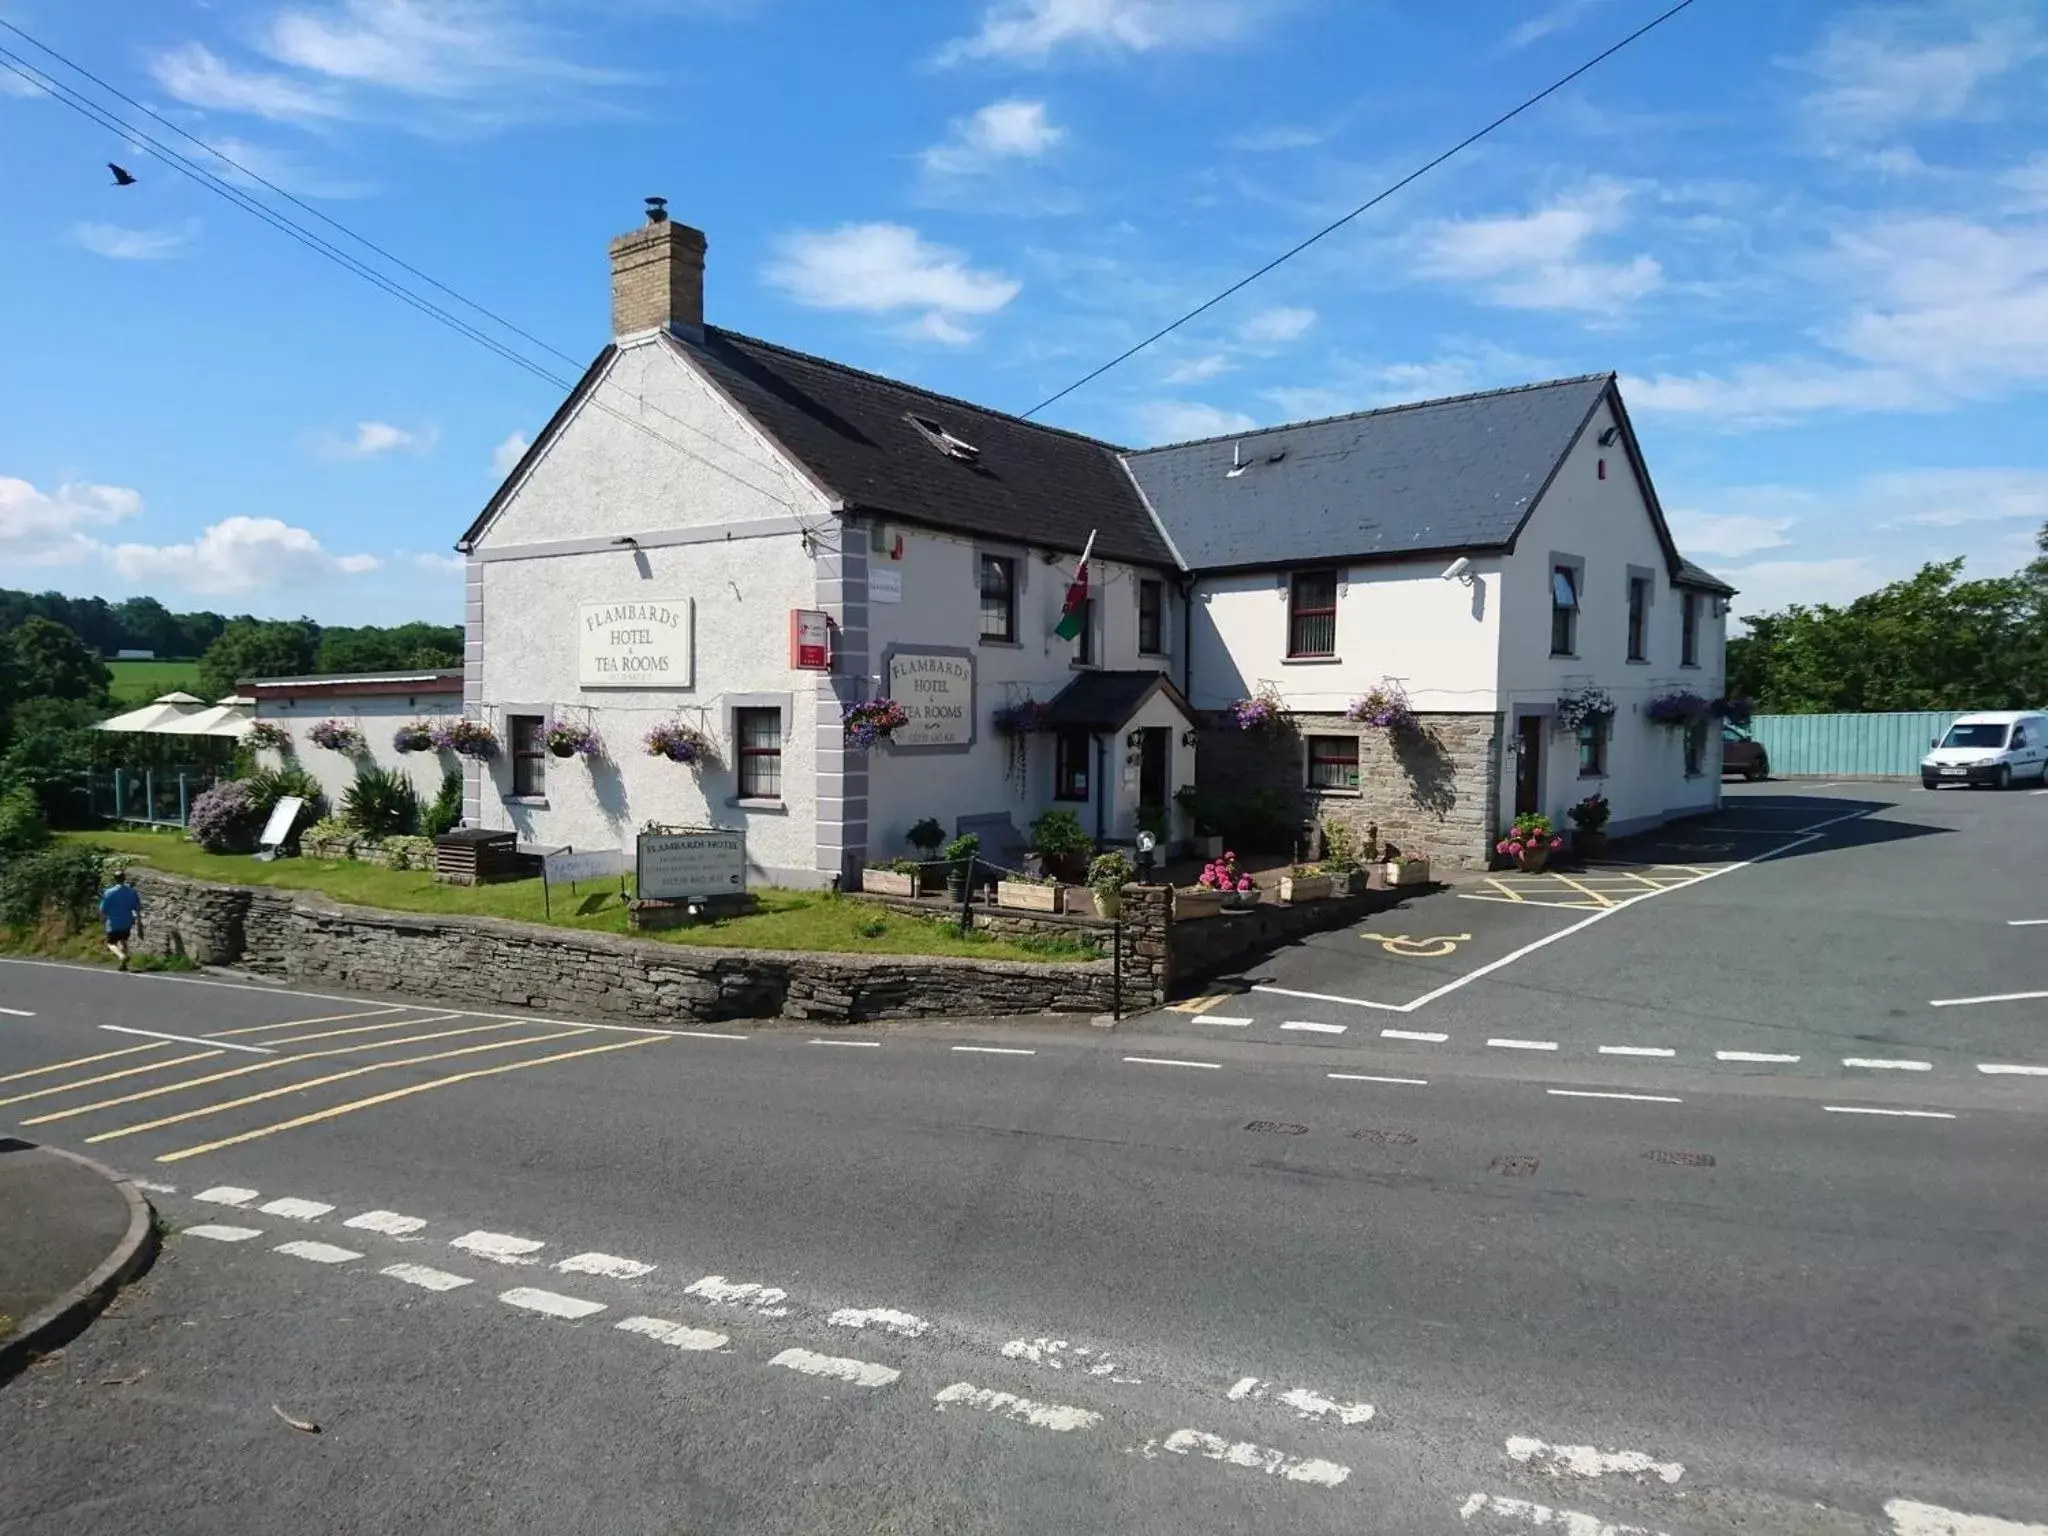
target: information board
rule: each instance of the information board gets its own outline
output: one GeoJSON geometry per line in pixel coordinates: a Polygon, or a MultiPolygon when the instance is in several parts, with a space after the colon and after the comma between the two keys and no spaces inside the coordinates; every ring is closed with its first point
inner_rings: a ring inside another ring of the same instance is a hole
{"type": "Polygon", "coordinates": [[[891,744],[898,747],[967,746],[972,741],[974,666],[972,658],[954,655],[897,651],[888,659],[888,695],[903,707],[909,720],[892,734],[891,744]]]}
{"type": "Polygon", "coordinates": [[[543,877],[550,884],[572,884],[580,881],[601,879],[622,874],[629,865],[629,858],[619,849],[599,849],[582,852],[557,852],[546,855],[543,862],[543,877]]]}
{"type": "Polygon", "coordinates": [[[295,820],[306,804],[302,797],[286,795],[277,800],[259,838],[259,845],[265,847],[275,847],[283,844],[288,837],[295,820]]]}
{"type": "Polygon", "coordinates": [[[693,686],[692,606],[691,599],[635,599],[623,601],[589,602],[578,604],[577,635],[580,688],[681,689],[693,686]]]}
{"type": "Polygon", "coordinates": [[[746,888],[745,832],[719,829],[640,833],[637,841],[636,894],[643,899],[684,900],[743,893],[746,888]]]}

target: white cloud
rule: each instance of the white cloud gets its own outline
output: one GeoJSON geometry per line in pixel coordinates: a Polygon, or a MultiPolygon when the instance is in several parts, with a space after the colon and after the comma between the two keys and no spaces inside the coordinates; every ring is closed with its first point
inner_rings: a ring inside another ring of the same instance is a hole
{"type": "Polygon", "coordinates": [[[1102,55],[1213,47],[1240,37],[1260,16],[1276,8],[1272,0],[999,0],[985,11],[977,34],[948,42],[936,57],[942,65],[985,59],[1044,66],[1057,54],[1070,49],[1102,55]]]}
{"type": "Polygon", "coordinates": [[[1020,290],[1020,284],[1006,276],[969,267],[963,252],[923,240],[913,228],[889,223],[848,224],[829,231],[796,231],[775,240],[776,257],[763,277],[804,307],[881,314],[917,309],[924,316],[913,323],[934,339],[951,342],[966,338],[958,317],[986,315],[1002,309],[1020,290]]]}
{"type": "Polygon", "coordinates": [[[1013,98],[994,102],[952,123],[949,141],[924,150],[922,160],[926,172],[939,176],[971,175],[988,171],[1007,161],[1030,160],[1044,155],[1065,137],[1066,130],[1047,121],[1045,102],[1013,98]]]}
{"type": "Polygon", "coordinates": [[[15,73],[9,69],[0,69],[0,97],[10,97],[22,99],[37,99],[50,94],[45,88],[33,81],[15,73]]]}
{"type": "Polygon", "coordinates": [[[1917,566],[1883,567],[1869,555],[1855,555],[1811,560],[1776,560],[1720,569],[1717,573],[1740,592],[1734,605],[1739,614],[1752,615],[1779,611],[1794,603],[1811,606],[1823,603],[1842,604],[1911,573],[1917,566]]]}
{"type": "Polygon", "coordinates": [[[899,329],[900,334],[910,339],[934,341],[946,346],[963,346],[975,340],[978,333],[937,311],[926,313],[899,329]]]}
{"type": "Polygon", "coordinates": [[[531,441],[522,433],[515,431],[494,448],[492,456],[492,471],[495,477],[501,481],[508,477],[531,447],[531,441]]]}
{"type": "Polygon", "coordinates": [[[1681,551],[1690,557],[1717,557],[1737,559],[1787,545],[1786,535],[1797,519],[1738,513],[1713,513],[1687,509],[1671,509],[1666,518],[1681,551]]]}
{"type": "Polygon", "coordinates": [[[110,224],[88,222],[74,226],[73,235],[79,245],[97,255],[114,260],[152,260],[174,258],[188,253],[197,242],[202,228],[199,219],[188,219],[179,227],[158,229],[132,229],[110,224]]]}
{"type": "Polygon", "coordinates": [[[231,517],[212,525],[190,542],[157,545],[126,543],[107,548],[105,555],[121,578],[136,583],[163,583],[192,594],[221,596],[311,584],[381,568],[383,561],[368,554],[332,555],[311,532],[273,518],[231,517]]]}
{"type": "Polygon", "coordinates": [[[1198,402],[1171,400],[1155,400],[1139,404],[1132,413],[1142,432],[1141,441],[1157,444],[1185,441],[1253,430],[1257,424],[1253,418],[1240,412],[1225,410],[1198,402]]]}
{"type": "Polygon", "coordinates": [[[1424,275],[1441,280],[1475,283],[1483,299],[1510,308],[1577,311],[1596,315],[1622,308],[1662,286],[1662,266],[1648,254],[1617,263],[1594,260],[1586,249],[1596,237],[1618,231],[1625,223],[1630,190],[1618,182],[1598,177],[1578,190],[1528,214],[1434,222],[1419,231],[1419,266],[1424,275]]]}
{"type": "Polygon", "coordinates": [[[1501,42],[1502,50],[1513,51],[1526,47],[1548,36],[1574,27],[1599,4],[1602,0],[1558,0],[1558,2],[1512,29],[1501,42]]]}
{"type": "Polygon", "coordinates": [[[81,482],[60,484],[53,493],[44,493],[25,480],[0,475],[0,567],[67,565],[93,558],[100,546],[87,530],[112,525],[138,515],[143,507],[140,493],[130,488],[81,482]]]}
{"type": "Polygon", "coordinates": [[[1424,362],[1370,362],[1340,358],[1330,378],[1318,384],[1287,386],[1266,390],[1264,395],[1286,419],[1309,419],[1526,383],[1553,375],[1559,370],[1543,360],[1489,343],[1452,339],[1439,356],[1424,362]]]}
{"type": "Polygon", "coordinates": [[[1169,368],[1163,377],[1165,383],[1178,385],[1205,382],[1220,376],[1234,366],[1227,354],[1216,352],[1187,358],[1169,368]]]}
{"type": "Polygon", "coordinates": [[[256,187],[260,178],[301,197],[337,199],[364,197],[372,190],[367,184],[329,176],[307,165],[299,156],[230,135],[208,140],[226,163],[212,162],[208,166],[223,179],[245,187],[256,187]]]}
{"type": "Polygon", "coordinates": [[[1837,150],[1878,139],[1913,125],[1953,120],[1977,108],[1983,85],[2048,53],[2048,38],[2034,20],[2016,13],[2006,16],[1982,15],[1957,36],[1957,10],[1937,6],[1858,11],[1839,20],[1802,66],[1822,83],[1803,100],[1802,109],[1823,148],[1837,150]]]}
{"type": "Polygon", "coordinates": [[[358,422],[353,438],[343,439],[329,436],[323,444],[323,451],[334,458],[369,458],[400,450],[418,454],[428,452],[438,440],[438,429],[431,427],[418,430],[405,429],[382,421],[358,422]]]}
{"type": "Polygon", "coordinates": [[[1250,348],[1269,348],[1283,346],[1299,339],[1317,320],[1316,310],[1299,307],[1274,307],[1256,313],[1246,318],[1238,328],[1238,339],[1250,348]]]}
{"type": "Polygon", "coordinates": [[[2014,195],[2014,206],[2020,211],[2048,211],[2048,150],[2034,153],[2026,162],[2002,174],[2001,181],[2014,195]]]}
{"type": "Polygon", "coordinates": [[[464,573],[467,562],[460,556],[430,551],[421,551],[412,554],[411,563],[418,569],[439,575],[464,573]]]}
{"type": "Polygon", "coordinates": [[[199,108],[249,114],[283,122],[301,123],[344,116],[345,108],[337,93],[275,73],[237,69],[199,43],[193,42],[158,53],[150,60],[150,72],[160,86],[179,101],[199,108]]]}
{"type": "Polygon", "coordinates": [[[1850,414],[1923,410],[1935,406],[1922,381],[1905,372],[1849,366],[1821,359],[1796,357],[1739,366],[1723,374],[1624,376],[1621,389],[1633,410],[1708,418],[1736,427],[1782,426],[1813,414],[1835,412],[1850,414]]]}

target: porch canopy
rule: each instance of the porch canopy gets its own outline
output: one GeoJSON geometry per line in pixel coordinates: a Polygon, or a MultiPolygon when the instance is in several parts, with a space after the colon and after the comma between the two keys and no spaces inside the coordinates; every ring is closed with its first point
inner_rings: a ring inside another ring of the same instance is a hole
{"type": "Polygon", "coordinates": [[[1121,729],[1157,693],[1164,693],[1190,726],[1196,723],[1190,706],[1165,673],[1155,670],[1094,670],[1082,672],[1048,703],[1044,720],[1047,728],[1111,732],[1121,729]]]}

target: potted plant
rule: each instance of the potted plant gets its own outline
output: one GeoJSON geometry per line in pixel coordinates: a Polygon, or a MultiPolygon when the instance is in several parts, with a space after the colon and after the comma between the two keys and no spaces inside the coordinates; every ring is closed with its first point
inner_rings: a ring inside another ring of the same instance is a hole
{"type": "Polygon", "coordinates": [[[842,714],[846,742],[864,751],[880,742],[890,740],[894,731],[908,723],[908,716],[902,704],[890,698],[876,698],[851,702],[844,706],[842,714]]]}
{"type": "Polygon", "coordinates": [[[1120,851],[1114,850],[1096,856],[1087,869],[1087,879],[1098,915],[1105,918],[1114,918],[1120,913],[1122,888],[1136,878],[1136,869],[1130,858],[1120,851]]]}
{"type": "Polygon", "coordinates": [[[317,746],[348,756],[361,756],[367,751],[366,741],[360,729],[344,720],[329,718],[316,722],[309,730],[308,737],[317,746]]]}
{"type": "Polygon", "coordinates": [[[1397,889],[1404,886],[1426,884],[1430,877],[1430,862],[1427,856],[1407,854],[1390,841],[1385,844],[1381,854],[1380,872],[1384,888],[1397,889]]]}
{"type": "Polygon", "coordinates": [[[1285,904],[1325,899],[1331,896],[1333,889],[1332,879],[1319,865],[1310,863],[1297,863],[1280,880],[1280,900],[1285,904]]]}
{"type": "Polygon", "coordinates": [[[1353,893],[1359,872],[1359,863],[1356,832],[1349,824],[1342,822],[1324,822],[1321,828],[1324,856],[1319,869],[1330,881],[1330,894],[1339,898],[1353,893]]]}
{"type": "Polygon", "coordinates": [[[551,723],[545,734],[545,744],[550,753],[560,759],[579,755],[587,760],[594,760],[603,756],[603,745],[600,735],[592,726],[559,722],[551,723]]]}
{"type": "Polygon", "coordinates": [[[1188,818],[1196,852],[1205,859],[1213,859],[1224,852],[1222,835],[1217,829],[1215,814],[1210,799],[1193,785],[1184,785],[1175,792],[1175,800],[1188,818]]]}
{"type": "Polygon", "coordinates": [[[660,757],[695,769],[700,768],[715,760],[714,750],[709,740],[695,728],[680,722],[670,722],[654,726],[642,740],[646,755],[660,757]]]}
{"type": "Polygon", "coordinates": [[[293,739],[288,729],[278,721],[260,720],[252,724],[244,739],[248,746],[254,749],[266,749],[289,755],[294,749],[293,739]]]}
{"type": "Polygon", "coordinates": [[[1604,795],[1596,791],[1570,807],[1567,813],[1574,825],[1574,849],[1581,859],[1593,859],[1604,855],[1608,847],[1607,825],[1612,810],[1604,795]]]}
{"type": "Polygon", "coordinates": [[[1227,851],[1218,858],[1208,863],[1197,880],[1197,888],[1219,892],[1221,910],[1238,910],[1257,905],[1260,893],[1251,876],[1244,872],[1234,852],[1227,851]]]}
{"type": "Polygon", "coordinates": [[[392,738],[394,751],[401,755],[431,750],[433,746],[433,732],[431,726],[418,720],[397,726],[392,738]]]}
{"type": "Polygon", "coordinates": [[[1093,842],[1074,812],[1062,809],[1047,810],[1031,822],[1032,851],[1040,858],[1045,873],[1077,881],[1084,871],[1093,842]]]}
{"type": "Polygon", "coordinates": [[[1064,911],[1064,889],[1056,878],[1018,873],[1000,878],[996,886],[997,905],[1019,909],[1059,913],[1064,911]]]}
{"type": "Polygon", "coordinates": [[[1551,818],[1542,813],[1526,813],[1516,817],[1509,834],[1496,844],[1496,853],[1514,859],[1519,868],[1527,873],[1543,870],[1551,853],[1562,848],[1564,840],[1556,834],[1551,818]]]}
{"type": "Polygon", "coordinates": [[[919,894],[920,866],[916,861],[904,858],[898,858],[867,866],[862,872],[862,888],[870,893],[914,898],[919,894]]]}
{"type": "Polygon", "coordinates": [[[943,826],[936,818],[928,816],[911,825],[905,835],[905,840],[915,852],[920,863],[922,887],[926,892],[935,892],[944,886],[944,866],[938,862],[939,850],[947,838],[943,826]]]}
{"type": "Polygon", "coordinates": [[[436,727],[432,732],[431,743],[436,749],[451,751],[459,755],[478,760],[489,760],[497,754],[498,744],[495,734],[486,723],[456,717],[436,727]]]}
{"type": "Polygon", "coordinates": [[[943,854],[947,866],[946,881],[948,897],[956,904],[964,901],[980,846],[980,838],[974,833],[964,833],[944,845],[943,854]]]}

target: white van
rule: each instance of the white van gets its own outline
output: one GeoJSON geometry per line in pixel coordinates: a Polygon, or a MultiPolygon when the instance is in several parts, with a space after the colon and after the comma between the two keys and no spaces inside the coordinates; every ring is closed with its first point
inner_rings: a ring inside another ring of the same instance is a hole
{"type": "Polygon", "coordinates": [[[2001,789],[2017,781],[2030,780],[2048,784],[2048,711],[1980,711],[1959,716],[1919,765],[1924,788],[1933,789],[1945,784],[1989,784],[2001,789]]]}

